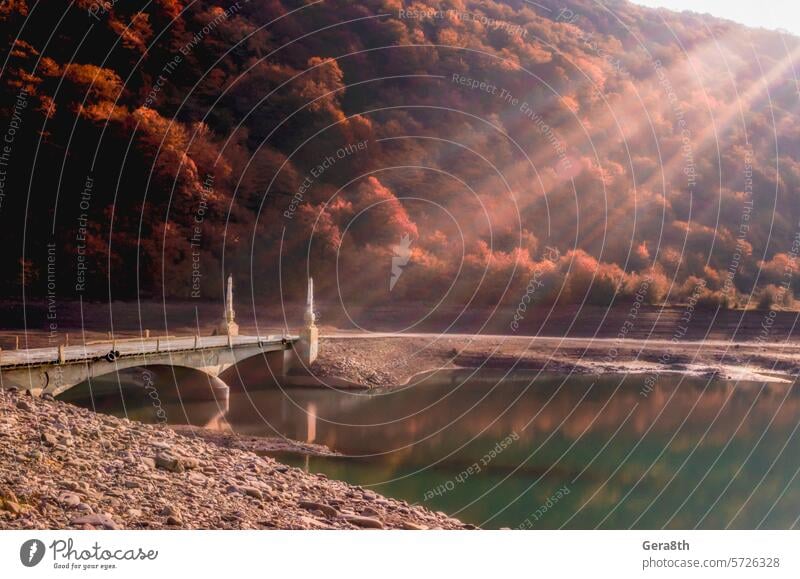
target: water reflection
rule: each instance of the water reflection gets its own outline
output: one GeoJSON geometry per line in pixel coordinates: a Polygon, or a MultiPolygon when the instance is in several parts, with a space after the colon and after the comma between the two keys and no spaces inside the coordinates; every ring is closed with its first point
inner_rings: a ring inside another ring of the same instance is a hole
{"type": "MultiPolygon", "coordinates": [[[[344,454],[346,458],[283,459],[360,485],[372,485],[376,491],[452,513],[467,521],[491,527],[576,528],[690,527],[718,528],[791,527],[800,513],[800,485],[797,431],[800,399],[792,386],[781,384],[737,383],[676,376],[661,377],[652,392],[643,396],[643,376],[538,376],[519,372],[504,380],[499,373],[482,373],[465,380],[468,373],[451,372],[398,391],[345,393],[325,390],[255,390],[232,394],[224,421],[239,433],[283,436],[323,444],[344,454]]],[[[169,410],[170,419],[207,420],[211,403],[196,403],[169,410]]],[[[138,417],[153,412],[145,408],[138,417]]]]}
{"type": "Polygon", "coordinates": [[[100,412],[126,417],[130,419],[148,423],[188,424],[218,429],[228,428],[225,418],[229,408],[229,389],[221,380],[198,371],[185,368],[162,366],[149,366],[128,369],[98,377],[78,385],[60,395],[59,399],[100,412]]]}

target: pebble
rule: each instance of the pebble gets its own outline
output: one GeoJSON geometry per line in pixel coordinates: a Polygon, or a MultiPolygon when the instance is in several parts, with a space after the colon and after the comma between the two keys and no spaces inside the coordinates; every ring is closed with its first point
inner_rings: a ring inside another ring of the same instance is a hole
{"type": "Polygon", "coordinates": [[[57,437],[53,434],[48,432],[41,433],[41,441],[47,446],[56,446],[59,441],[57,437]]]}
{"type": "Polygon", "coordinates": [[[67,492],[61,493],[58,497],[58,502],[65,506],[72,507],[77,507],[81,502],[80,497],[74,493],[67,492]]]}
{"type": "Polygon", "coordinates": [[[160,514],[163,516],[179,516],[179,512],[178,509],[171,505],[167,505],[161,510],[160,514]]]}
{"type": "Polygon", "coordinates": [[[300,515],[298,518],[298,521],[308,527],[316,529],[331,529],[332,527],[323,522],[319,520],[314,518],[300,515]]]}
{"type": "Polygon", "coordinates": [[[23,511],[22,507],[18,502],[8,500],[4,500],[0,502],[0,509],[7,511],[15,515],[20,515],[23,511]]]}
{"type": "Polygon", "coordinates": [[[312,511],[319,511],[325,515],[331,517],[336,517],[339,513],[336,508],[328,505],[316,502],[310,501],[301,501],[297,504],[302,508],[312,511]]]}
{"type": "Polygon", "coordinates": [[[187,478],[189,482],[195,485],[203,485],[207,482],[207,478],[203,475],[197,472],[190,472],[187,478]]]}
{"type": "Polygon", "coordinates": [[[424,525],[414,523],[410,521],[404,521],[400,523],[400,528],[407,530],[426,530],[429,528],[424,525]]]}
{"type": "Polygon", "coordinates": [[[384,525],[380,520],[376,518],[354,515],[342,515],[342,519],[358,527],[376,529],[383,529],[384,525]]]}
{"type": "Polygon", "coordinates": [[[171,472],[182,472],[185,470],[182,462],[176,457],[167,453],[161,453],[155,456],[155,466],[171,472]]]}
{"type": "Polygon", "coordinates": [[[248,496],[253,497],[259,499],[263,499],[263,494],[258,488],[247,486],[249,487],[241,487],[241,490],[248,496]]]}
{"type": "Polygon", "coordinates": [[[376,510],[370,507],[366,507],[361,510],[361,514],[368,517],[379,517],[380,513],[376,510]]]}
{"type": "Polygon", "coordinates": [[[80,526],[89,525],[96,528],[101,528],[111,530],[115,530],[120,528],[110,515],[106,514],[89,514],[71,520],[70,525],[80,526]]]}

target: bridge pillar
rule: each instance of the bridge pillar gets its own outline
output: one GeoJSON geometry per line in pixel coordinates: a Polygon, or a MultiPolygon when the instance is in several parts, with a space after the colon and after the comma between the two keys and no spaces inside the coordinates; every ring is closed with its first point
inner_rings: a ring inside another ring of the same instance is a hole
{"type": "Polygon", "coordinates": [[[232,276],[228,275],[225,305],[223,317],[216,330],[216,333],[222,335],[235,336],[239,336],[239,325],[234,321],[235,317],[235,313],[233,307],[233,283],[232,276]]]}
{"type": "Polygon", "coordinates": [[[280,379],[286,377],[290,372],[294,365],[294,352],[290,349],[288,350],[280,350],[269,352],[265,354],[267,362],[273,376],[280,381],[280,379]]]}
{"type": "Polygon", "coordinates": [[[314,311],[313,294],[313,278],[309,278],[308,282],[307,301],[306,310],[304,314],[304,320],[305,324],[300,333],[300,339],[296,347],[299,358],[303,366],[308,367],[316,360],[318,353],[319,331],[315,324],[316,316],[314,311]]]}

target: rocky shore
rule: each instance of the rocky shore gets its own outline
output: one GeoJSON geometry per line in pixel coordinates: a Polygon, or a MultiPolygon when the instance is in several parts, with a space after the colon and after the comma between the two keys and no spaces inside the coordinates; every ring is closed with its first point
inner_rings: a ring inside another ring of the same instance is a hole
{"type": "Polygon", "coordinates": [[[355,334],[336,334],[321,339],[320,354],[312,367],[314,374],[323,381],[327,378],[339,378],[373,388],[402,386],[425,373],[446,369],[467,368],[537,370],[564,373],[590,374],[613,373],[649,373],[654,374],[679,373],[736,380],[791,382],[800,374],[800,342],[758,342],[642,340],[625,340],[551,337],[499,336],[433,334],[402,336],[373,335],[368,338],[355,334]]]}
{"type": "Polygon", "coordinates": [[[372,491],[308,473],[239,447],[227,437],[194,436],[192,432],[177,432],[166,426],[147,425],[99,414],[58,401],[35,398],[19,393],[0,390],[0,528],[11,529],[457,529],[470,527],[450,517],[378,495],[372,491]]]}

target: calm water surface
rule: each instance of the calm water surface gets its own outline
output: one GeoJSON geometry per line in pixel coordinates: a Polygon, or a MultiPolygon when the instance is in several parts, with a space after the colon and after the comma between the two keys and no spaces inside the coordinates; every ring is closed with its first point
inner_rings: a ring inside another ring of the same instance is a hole
{"type": "MultiPolygon", "coordinates": [[[[479,375],[458,371],[438,374],[410,387],[392,391],[352,392],[313,389],[255,390],[231,394],[226,413],[214,402],[180,402],[161,389],[158,403],[136,378],[105,395],[95,386],[94,403],[98,410],[149,422],[157,421],[157,405],[171,422],[231,428],[238,433],[287,437],[326,445],[347,456],[327,458],[280,456],[280,460],[441,511],[486,528],[514,527],[537,528],[786,528],[794,526],[800,513],[800,444],[797,433],[800,416],[800,396],[790,385],[713,381],[676,375],[659,377],[653,391],[645,392],[645,376],[566,376],[516,372],[510,377],[484,372],[479,375]]],[[[70,397],[87,406],[86,391],[76,390],[70,397]]]]}

